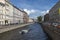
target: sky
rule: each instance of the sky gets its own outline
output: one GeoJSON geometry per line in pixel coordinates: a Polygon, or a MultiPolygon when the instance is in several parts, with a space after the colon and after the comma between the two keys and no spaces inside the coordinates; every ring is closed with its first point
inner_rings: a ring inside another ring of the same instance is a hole
{"type": "Polygon", "coordinates": [[[43,16],[47,13],[48,13],[51,8],[59,1],[57,0],[10,0],[10,2],[20,9],[26,11],[28,14],[30,18],[37,18],[39,16],[43,16]]]}

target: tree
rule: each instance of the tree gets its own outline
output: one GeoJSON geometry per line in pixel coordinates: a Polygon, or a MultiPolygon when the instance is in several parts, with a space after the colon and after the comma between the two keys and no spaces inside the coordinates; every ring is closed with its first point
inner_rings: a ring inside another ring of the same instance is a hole
{"type": "Polygon", "coordinates": [[[38,22],[42,22],[42,16],[38,16],[37,18],[38,22]]]}

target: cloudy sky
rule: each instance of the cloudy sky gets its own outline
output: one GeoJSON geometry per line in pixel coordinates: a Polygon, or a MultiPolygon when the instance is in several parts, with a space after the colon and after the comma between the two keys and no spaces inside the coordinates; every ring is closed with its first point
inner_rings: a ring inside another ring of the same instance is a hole
{"type": "Polygon", "coordinates": [[[49,12],[50,9],[55,5],[58,0],[10,0],[12,4],[13,4],[19,8],[22,9],[27,12],[30,18],[36,18],[38,16],[42,16],[49,12]]]}

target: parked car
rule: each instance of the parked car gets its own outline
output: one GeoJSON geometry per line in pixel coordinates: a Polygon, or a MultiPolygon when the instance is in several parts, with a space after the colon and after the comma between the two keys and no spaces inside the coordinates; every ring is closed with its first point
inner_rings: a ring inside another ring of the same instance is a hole
{"type": "Polygon", "coordinates": [[[52,23],[51,25],[55,27],[56,27],[60,24],[56,23],[52,23]]]}

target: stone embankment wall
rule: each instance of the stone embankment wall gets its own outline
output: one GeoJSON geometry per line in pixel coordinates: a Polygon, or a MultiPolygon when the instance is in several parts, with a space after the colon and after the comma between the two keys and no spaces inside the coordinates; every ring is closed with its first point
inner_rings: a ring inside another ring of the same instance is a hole
{"type": "Polygon", "coordinates": [[[41,23],[40,23],[45,32],[48,34],[51,39],[52,40],[60,40],[60,30],[59,32],[60,29],[54,27],[47,24],[41,23]]]}

